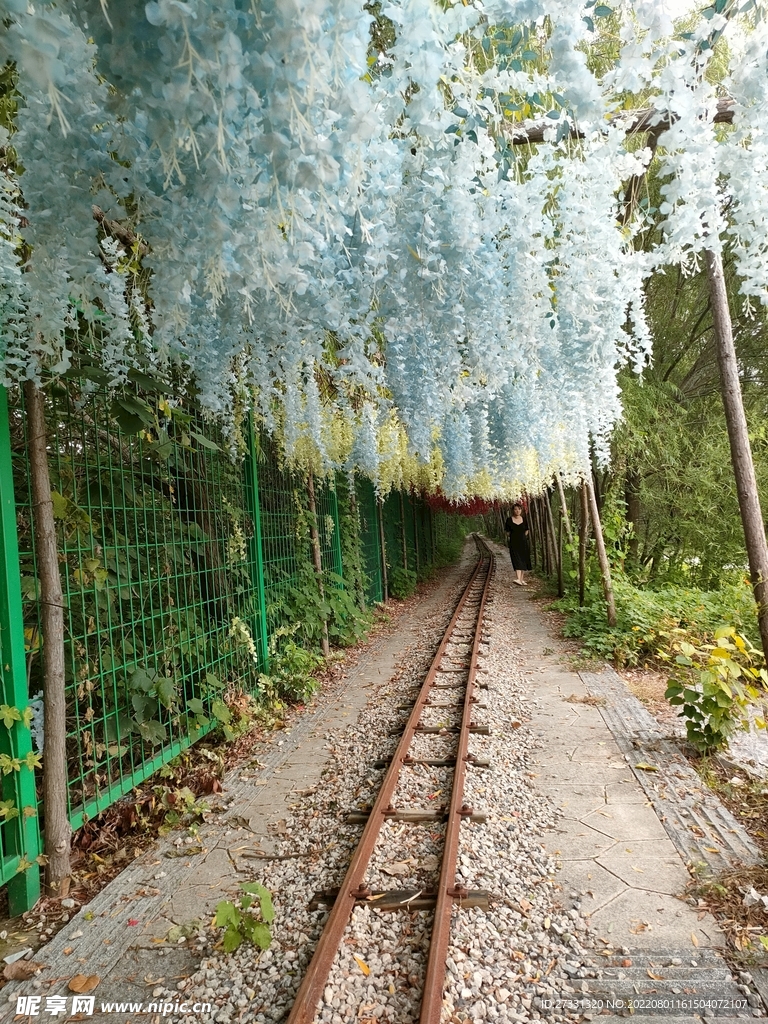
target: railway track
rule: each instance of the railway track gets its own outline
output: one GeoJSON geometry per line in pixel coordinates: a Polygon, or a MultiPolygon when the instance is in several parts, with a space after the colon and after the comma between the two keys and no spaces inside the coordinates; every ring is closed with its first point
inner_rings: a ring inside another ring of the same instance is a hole
{"type": "Polygon", "coordinates": [[[368,904],[378,912],[435,907],[419,1020],[420,1024],[440,1024],[447,956],[453,907],[487,905],[487,893],[468,891],[456,878],[461,827],[464,820],[484,821],[464,800],[464,782],[468,768],[483,766],[469,751],[470,734],[489,731],[473,721],[473,711],[478,705],[476,678],[485,612],[495,568],[495,556],[481,538],[475,536],[479,558],[445,632],[413,706],[372,808],[351,816],[349,821],[365,821],[365,828],[338,893],[334,893],[332,908],[295,1000],[287,1024],[313,1024],[324,993],[324,989],[356,905],[368,904]],[[390,819],[421,825],[445,821],[445,834],[437,884],[435,891],[373,892],[366,884],[384,823],[390,819]],[[395,807],[393,801],[404,766],[417,764],[453,768],[449,802],[438,809],[395,807]],[[446,736],[455,737],[453,753],[447,757],[412,757],[416,736],[422,749],[428,737],[438,737],[444,746],[446,736]],[[431,709],[446,710],[453,723],[424,724],[423,715],[431,709]]]}

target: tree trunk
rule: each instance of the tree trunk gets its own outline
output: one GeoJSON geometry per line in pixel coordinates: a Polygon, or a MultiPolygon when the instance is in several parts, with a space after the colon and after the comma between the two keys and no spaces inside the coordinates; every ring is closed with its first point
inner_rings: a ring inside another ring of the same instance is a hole
{"type": "Polygon", "coordinates": [[[548,554],[551,574],[559,573],[559,561],[557,555],[557,539],[548,491],[548,488],[544,487],[543,498],[544,513],[546,517],[548,554]]]}
{"type": "Polygon", "coordinates": [[[400,515],[401,535],[403,559],[403,567],[406,573],[408,570],[408,555],[405,518],[404,501],[402,491],[401,489],[399,493],[400,515]]]}
{"type": "MultiPolygon", "coordinates": [[[[380,498],[376,498],[381,554],[382,574],[382,596],[385,603],[388,599],[388,585],[387,564],[385,535],[383,521],[383,504],[380,498]]],[[[436,558],[436,544],[433,530],[433,562],[436,558]]]]}
{"type": "Polygon", "coordinates": [[[70,863],[71,829],[68,816],[67,792],[65,656],[64,641],[64,604],[48,462],[44,395],[31,380],[24,384],[28,429],[28,445],[36,548],[35,552],[40,586],[41,624],[43,641],[44,697],[43,791],[45,824],[45,854],[47,858],[46,882],[48,890],[55,896],[65,896],[69,889],[71,872],[70,863]]]}
{"type": "Polygon", "coordinates": [[[565,521],[565,517],[561,514],[558,523],[558,595],[561,599],[564,595],[563,553],[563,528],[565,521]]]}
{"type": "Polygon", "coordinates": [[[605,547],[597,502],[591,478],[591,474],[587,474],[584,479],[587,490],[599,561],[607,610],[607,617],[609,626],[615,626],[617,621],[610,567],[605,547]]]}
{"type": "Polygon", "coordinates": [[[629,541],[629,553],[632,565],[636,568],[639,564],[639,540],[641,511],[639,493],[639,476],[635,470],[627,470],[625,481],[625,497],[627,512],[627,518],[632,527],[632,534],[629,541]]]}
{"type": "Polygon", "coordinates": [[[742,397],[727,294],[721,256],[710,250],[705,250],[709,288],[718,361],[721,379],[721,390],[729,438],[733,466],[754,595],[758,612],[758,620],[763,649],[768,662],[768,548],[742,397]]]}
{"type": "Polygon", "coordinates": [[[579,525],[579,563],[578,567],[579,577],[579,607],[583,608],[585,604],[586,562],[587,547],[589,530],[589,501],[585,482],[583,481],[579,490],[581,503],[579,525]]]}
{"type": "Polygon", "coordinates": [[[561,513],[564,523],[568,544],[572,545],[574,540],[573,535],[570,518],[567,506],[561,477],[559,473],[554,474],[559,494],[561,509],[561,513]]]}
{"type": "MultiPolygon", "coordinates": [[[[313,472],[310,469],[307,479],[307,491],[310,516],[310,534],[313,562],[316,577],[321,600],[324,600],[324,589],[321,550],[317,518],[313,472]]],[[[330,655],[327,616],[323,615],[321,646],[323,657],[328,659],[330,655]]]]}

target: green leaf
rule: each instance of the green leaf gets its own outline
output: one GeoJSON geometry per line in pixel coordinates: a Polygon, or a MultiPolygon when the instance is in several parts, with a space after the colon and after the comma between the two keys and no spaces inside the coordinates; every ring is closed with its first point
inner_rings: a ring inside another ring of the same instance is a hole
{"type": "Polygon", "coordinates": [[[266,924],[261,922],[256,921],[252,932],[251,939],[254,944],[263,950],[268,949],[271,944],[272,938],[270,930],[266,924]]]}
{"type": "Polygon", "coordinates": [[[231,712],[221,700],[213,700],[211,707],[211,713],[218,722],[226,725],[231,722],[231,712]]]}
{"type": "Polygon", "coordinates": [[[252,883],[244,883],[240,886],[243,891],[254,895],[259,898],[261,915],[264,921],[269,924],[274,920],[274,909],[271,891],[259,883],[254,882],[252,883]]]}
{"type": "Polygon", "coordinates": [[[243,938],[240,932],[235,927],[229,926],[224,934],[222,943],[225,954],[233,952],[242,944],[243,938]]]}
{"type": "Polygon", "coordinates": [[[139,732],[143,739],[155,745],[163,743],[167,736],[167,731],[164,725],[156,720],[138,723],[139,732]]]}
{"type": "Polygon", "coordinates": [[[174,680],[169,677],[162,677],[157,684],[156,689],[157,695],[164,707],[170,709],[174,705],[176,698],[176,686],[174,680]]]}
{"type": "Polygon", "coordinates": [[[56,520],[67,520],[70,504],[70,500],[57,491],[52,491],[51,495],[53,507],[53,515],[56,520]]]}
{"type": "Polygon", "coordinates": [[[218,903],[216,909],[215,926],[220,928],[231,925],[235,927],[239,924],[240,915],[233,903],[225,900],[218,903]]]}
{"type": "Polygon", "coordinates": [[[221,451],[220,447],[215,443],[198,432],[191,430],[189,432],[192,438],[193,438],[204,448],[214,451],[221,451]]]}
{"type": "Polygon", "coordinates": [[[156,378],[136,369],[129,369],[127,375],[129,380],[136,385],[146,391],[152,391],[171,396],[174,394],[173,388],[156,378]]]}
{"type": "Polygon", "coordinates": [[[198,698],[191,698],[187,703],[187,709],[196,715],[202,714],[204,710],[203,702],[198,698]]]}
{"type": "Polygon", "coordinates": [[[594,8],[594,13],[595,17],[600,18],[607,17],[613,13],[613,9],[605,5],[599,5],[594,8]]]}

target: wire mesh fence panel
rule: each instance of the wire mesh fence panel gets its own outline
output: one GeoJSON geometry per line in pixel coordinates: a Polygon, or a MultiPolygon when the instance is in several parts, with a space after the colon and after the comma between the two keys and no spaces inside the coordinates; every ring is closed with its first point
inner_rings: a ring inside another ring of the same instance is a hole
{"type": "MultiPolygon", "coordinates": [[[[254,529],[241,464],[231,460],[205,425],[188,414],[155,430],[142,422],[135,423],[106,396],[54,388],[48,406],[49,459],[65,606],[67,729],[70,817],[75,827],[113,802],[209,729],[226,711],[222,698],[231,687],[255,691],[258,684],[256,636],[259,628],[251,537],[254,529]]],[[[25,420],[21,398],[17,397],[10,416],[29,686],[34,706],[41,707],[42,681],[37,568],[32,532],[25,420]]]]}
{"type": "Polygon", "coordinates": [[[373,483],[366,478],[357,477],[355,483],[357,508],[360,533],[360,543],[363,569],[365,577],[365,596],[368,604],[377,603],[383,600],[383,577],[382,573],[380,527],[377,500],[373,483]]]}
{"type": "Polygon", "coordinates": [[[416,509],[415,510],[416,500],[409,492],[402,492],[401,496],[402,502],[403,528],[407,553],[408,568],[410,572],[418,574],[419,568],[419,554],[416,539],[415,519],[416,509]]]}
{"type": "Polygon", "coordinates": [[[385,543],[385,555],[388,572],[390,578],[396,570],[405,568],[403,553],[403,538],[401,512],[401,497],[399,492],[391,491],[384,500],[382,506],[382,514],[385,543]]]}
{"type": "Polygon", "coordinates": [[[299,482],[293,475],[281,467],[274,444],[266,435],[259,438],[258,474],[265,600],[268,636],[272,636],[287,622],[295,622],[298,611],[297,593],[307,558],[301,523],[304,497],[301,492],[299,482]]]}

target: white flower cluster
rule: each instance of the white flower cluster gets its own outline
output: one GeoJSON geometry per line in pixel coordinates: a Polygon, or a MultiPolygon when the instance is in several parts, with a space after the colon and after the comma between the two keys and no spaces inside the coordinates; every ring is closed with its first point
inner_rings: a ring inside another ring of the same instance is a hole
{"type": "Polygon", "coordinates": [[[20,229],[18,184],[0,174],[0,332],[6,380],[67,369],[73,332],[91,331],[115,387],[133,366],[181,362],[195,376],[207,408],[226,419],[234,392],[250,394],[268,428],[278,427],[289,456],[310,444],[324,465],[356,466],[375,477],[386,453],[382,435],[394,412],[417,459],[439,466],[446,493],[504,493],[583,464],[591,443],[604,455],[607,437],[621,410],[615,374],[623,361],[642,366],[651,348],[643,307],[643,280],[658,263],[690,260],[731,233],[746,296],[765,300],[768,280],[766,142],[758,115],[767,99],[765,23],[736,19],[727,86],[735,102],[735,130],[722,139],[711,123],[719,94],[705,73],[711,33],[731,30],[718,1],[681,43],[652,0],[623,1],[621,55],[602,81],[589,70],[584,50],[602,8],[557,0],[384,0],[377,25],[361,0],[127,0],[118,4],[96,0],[0,0],[7,31],[0,39],[0,58],[15,61],[21,102],[13,145],[20,161],[25,224],[20,229]],[[645,255],[632,245],[639,219],[622,216],[624,185],[647,166],[651,151],[633,153],[619,114],[630,92],[652,97],[671,124],[659,140],[669,178],[663,189],[667,234],[663,251],[645,255]],[[93,205],[111,220],[130,225],[149,248],[143,262],[151,271],[147,303],[126,268],[132,254],[99,232],[93,205]],[[512,144],[511,124],[522,112],[526,124],[547,126],[539,146],[512,144]],[[329,423],[345,422],[350,443],[340,447],[329,423]],[[19,272],[20,234],[29,256],[25,274],[19,272]]]}

